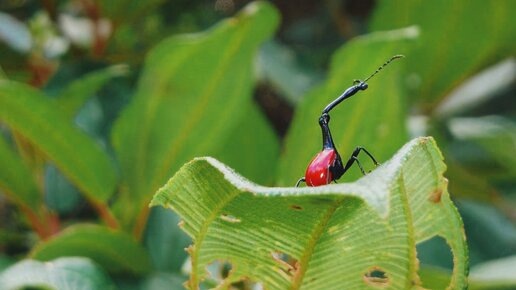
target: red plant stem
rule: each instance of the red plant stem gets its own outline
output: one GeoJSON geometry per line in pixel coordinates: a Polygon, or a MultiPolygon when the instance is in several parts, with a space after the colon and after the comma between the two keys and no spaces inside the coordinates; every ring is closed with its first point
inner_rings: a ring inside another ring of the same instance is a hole
{"type": "Polygon", "coordinates": [[[46,220],[48,231],[50,235],[54,235],[60,232],[60,220],[58,215],[51,211],[48,211],[47,209],[46,220]]]}
{"type": "Polygon", "coordinates": [[[96,210],[100,217],[106,224],[109,227],[113,229],[119,229],[120,227],[118,220],[116,218],[110,210],[106,204],[96,201],[90,201],[93,206],[96,210]]]}
{"type": "Polygon", "coordinates": [[[134,236],[136,240],[140,240],[142,237],[147,221],[150,212],[150,208],[148,206],[144,206],[141,210],[136,220],[133,230],[133,236],[134,236]]]}
{"type": "Polygon", "coordinates": [[[86,14],[91,20],[93,24],[93,33],[92,56],[95,58],[100,58],[104,53],[106,48],[107,42],[107,38],[110,37],[106,35],[102,35],[100,29],[101,13],[99,5],[93,1],[89,0],[82,0],[81,3],[86,14]]]}
{"type": "Polygon", "coordinates": [[[20,208],[21,210],[27,218],[32,228],[42,240],[47,240],[50,236],[50,234],[48,230],[42,222],[40,217],[38,214],[28,207],[24,205],[21,205],[20,208]]]}

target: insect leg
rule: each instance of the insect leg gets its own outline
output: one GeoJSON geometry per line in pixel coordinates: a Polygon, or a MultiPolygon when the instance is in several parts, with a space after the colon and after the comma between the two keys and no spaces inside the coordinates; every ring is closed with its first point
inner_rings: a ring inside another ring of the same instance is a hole
{"type": "Polygon", "coordinates": [[[372,160],[375,165],[379,165],[379,164],[373,156],[364,148],[359,146],[353,152],[351,156],[344,167],[343,172],[346,172],[352,165],[352,164],[356,162],[359,167],[361,171],[364,175],[366,174],[359,160],[358,161],[358,156],[360,152],[360,151],[364,151],[372,160]]]}
{"type": "Polygon", "coordinates": [[[306,182],[305,177],[303,177],[299,179],[296,184],[295,187],[299,187],[300,183],[302,182],[306,182]]]}
{"type": "MultiPolygon", "coordinates": [[[[359,151],[361,150],[365,152],[371,159],[376,166],[380,165],[379,164],[376,160],[372,155],[370,152],[369,152],[364,148],[360,146],[355,149],[356,152],[358,150],[359,151]]],[[[357,154],[358,156],[358,153],[357,154]]]]}

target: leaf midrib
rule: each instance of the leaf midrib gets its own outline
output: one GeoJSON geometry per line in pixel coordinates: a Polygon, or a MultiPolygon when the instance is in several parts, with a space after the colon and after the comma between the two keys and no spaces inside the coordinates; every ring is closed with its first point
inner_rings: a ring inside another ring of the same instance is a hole
{"type": "Polygon", "coordinates": [[[327,210],[325,214],[321,217],[320,221],[317,225],[313,230],[305,250],[300,259],[298,268],[293,277],[292,284],[290,289],[295,290],[300,289],[304,277],[315,248],[322,235],[334,213],[341,205],[344,199],[342,198],[335,201],[327,210]]]}

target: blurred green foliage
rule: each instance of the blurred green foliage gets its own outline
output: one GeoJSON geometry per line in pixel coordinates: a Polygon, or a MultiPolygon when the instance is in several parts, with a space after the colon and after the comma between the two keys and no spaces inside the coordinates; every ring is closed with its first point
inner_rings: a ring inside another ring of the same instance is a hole
{"type": "MultiPolygon", "coordinates": [[[[392,55],[402,53],[407,57],[392,64],[369,82],[370,88],[337,108],[332,115],[332,129],[339,150],[345,159],[355,146],[364,146],[385,162],[410,136],[433,135],[445,155],[450,192],[464,220],[472,266],[481,268],[484,262],[516,255],[516,190],[515,133],[516,26],[511,13],[516,10],[515,1],[407,1],[276,1],[247,5],[247,1],[187,1],[71,0],[17,1],[0,1],[0,243],[2,268],[44,248],[59,247],[68,240],[94,236],[106,247],[95,250],[96,243],[86,242],[76,254],[92,258],[98,265],[85,262],[84,267],[103,283],[112,279],[122,289],[161,289],[165,283],[180,284],[188,239],[175,225],[179,219],[172,213],[146,208],[151,196],[183,163],[196,156],[213,155],[252,180],[265,185],[293,185],[321,144],[317,119],[321,109],[355,80],[367,76],[392,55]],[[97,255],[123,251],[124,259],[112,258],[108,264],[97,255]],[[124,247],[109,241],[129,239],[124,247]],[[146,270],[133,270],[136,259],[146,270]]],[[[443,241],[431,240],[418,250],[421,263],[449,268],[449,255],[442,255],[443,241]]],[[[491,275],[491,270],[470,280],[475,289],[515,285],[514,281],[491,275]]],[[[21,272],[44,266],[21,261],[7,270],[21,272]]],[[[53,251],[45,260],[74,253],[64,245],[63,252],[53,251]]],[[[361,176],[354,167],[342,180],[351,181],[361,176]]],[[[429,275],[439,278],[447,270],[430,268],[429,275]]],[[[501,267],[515,266],[508,257],[501,267]]]]}

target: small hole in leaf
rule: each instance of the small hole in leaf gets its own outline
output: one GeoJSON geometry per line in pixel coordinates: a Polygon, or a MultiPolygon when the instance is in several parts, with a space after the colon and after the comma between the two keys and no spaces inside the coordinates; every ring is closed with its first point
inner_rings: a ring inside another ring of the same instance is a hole
{"type": "Polygon", "coordinates": [[[220,218],[225,221],[233,223],[238,223],[242,221],[240,219],[235,217],[235,216],[224,213],[222,214],[221,214],[220,218]]]}
{"type": "Polygon", "coordinates": [[[218,260],[208,264],[206,268],[208,273],[212,280],[216,281],[218,283],[225,279],[229,276],[232,269],[232,264],[226,261],[220,261],[218,260]]]}
{"type": "Polygon", "coordinates": [[[384,287],[388,285],[389,281],[389,278],[386,272],[379,267],[376,266],[371,268],[368,272],[364,274],[363,278],[366,283],[372,286],[380,287],[384,287]]]}
{"type": "Polygon", "coordinates": [[[296,210],[303,210],[303,208],[299,205],[293,204],[289,206],[291,207],[289,208],[296,210]]]}
{"type": "Polygon", "coordinates": [[[299,265],[298,260],[294,258],[287,254],[280,252],[272,252],[271,254],[274,260],[278,263],[281,268],[281,270],[285,273],[290,276],[293,275],[294,272],[298,270],[299,265]]]}
{"type": "Polygon", "coordinates": [[[442,200],[441,199],[443,193],[443,189],[441,188],[436,188],[431,194],[430,192],[429,201],[430,201],[434,203],[438,203],[442,200]]]}

